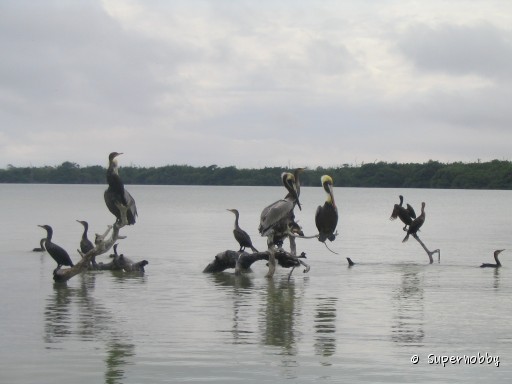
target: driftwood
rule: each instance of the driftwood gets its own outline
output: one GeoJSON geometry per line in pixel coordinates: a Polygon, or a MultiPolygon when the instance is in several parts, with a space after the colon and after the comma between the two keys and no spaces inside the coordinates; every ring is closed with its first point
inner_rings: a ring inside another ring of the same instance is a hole
{"type": "Polygon", "coordinates": [[[134,262],[130,259],[122,254],[120,255],[116,254],[110,254],[111,261],[109,263],[105,263],[101,262],[93,265],[92,269],[97,270],[110,270],[114,271],[135,272],[145,272],[144,267],[148,264],[148,260],[143,260],[138,262],[134,262]]]}
{"type": "MultiPolygon", "coordinates": [[[[113,225],[109,225],[106,231],[101,235],[96,235],[94,248],[89,251],[85,254],[79,251],[82,258],[72,267],[64,269],[60,268],[53,271],[53,278],[55,282],[65,282],[84,271],[88,269],[92,265],[98,266],[95,261],[95,257],[105,253],[120,239],[124,239],[126,237],[120,235],[119,232],[121,228],[128,224],[127,215],[127,208],[119,203],[118,207],[121,213],[121,221],[116,221],[113,225]],[[112,232],[110,237],[107,236],[112,232]]],[[[131,262],[130,259],[118,257],[122,260],[118,260],[118,262],[131,271],[144,271],[144,266],[148,264],[146,260],[136,263],[131,262]]]]}
{"type": "MultiPolygon", "coordinates": [[[[270,254],[268,251],[250,253],[237,251],[227,250],[217,254],[212,262],[207,265],[203,271],[205,273],[215,273],[224,271],[227,269],[234,268],[236,274],[243,272],[248,271],[253,263],[260,260],[269,260],[270,254]]],[[[302,265],[305,267],[304,272],[305,273],[309,272],[310,266],[300,259],[307,258],[303,252],[300,256],[295,256],[281,249],[275,252],[275,259],[280,266],[284,268],[294,268],[302,265]]]]}
{"type": "Polygon", "coordinates": [[[423,248],[427,254],[429,258],[430,263],[431,265],[434,261],[433,258],[433,254],[437,253],[438,255],[438,263],[440,263],[440,249],[437,249],[433,251],[428,250],[428,249],[425,245],[417,235],[418,234],[414,233],[412,234],[411,234],[419,243],[423,248]]]}

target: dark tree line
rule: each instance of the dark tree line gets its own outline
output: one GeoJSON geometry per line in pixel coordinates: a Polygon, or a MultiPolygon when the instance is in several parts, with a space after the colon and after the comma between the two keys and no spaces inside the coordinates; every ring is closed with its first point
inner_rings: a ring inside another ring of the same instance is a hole
{"type": "MultiPolygon", "coordinates": [[[[318,186],[321,175],[328,174],[332,176],[337,187],[383,187],[408,188],[480,189],[512,189],[512,161],[496,160],[488,162],[462,163],[442,163],[432,160],[425,163],[396,163],[378,162],[352,166],[346,164],[339,167],[309,169],[301,175],[301,184],[305,186],[318,186]]],[[[233,166],[221,167],[215,165],[196,167],[185,165],[168,165],[160,167],[140,167],[130,166],[122,167],[123,179],[126,184],[159,185],[225,185],[270,186],[278,185],[283,167],[269,167],[258,169],[239,169],[233,166]]],[[[77,163],[65,162],[58,166],[30,167],[17,167],[10,165],[5,169],[0,169],[0,183],[41,183],[64,184],[104,184],[106,168],[99,166],[80,167],[77,163]]]]}

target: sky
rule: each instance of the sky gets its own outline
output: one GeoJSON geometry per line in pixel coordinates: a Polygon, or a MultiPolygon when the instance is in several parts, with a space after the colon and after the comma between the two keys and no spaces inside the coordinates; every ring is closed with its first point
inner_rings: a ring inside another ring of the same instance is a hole
{"type": "Polygon", "coordinates": [[[353,1],[333,0],[57,0],[0,0],[0,167],[55,166],[69,160],[82,166],[107,165],[110,151],[124,152],[119,166],[212,165],[246,168],[281,167],[333,167],[373,162],[468,162],[512,159],[512,1],[483,0],[419,1],[363,0],[353,1]]]}

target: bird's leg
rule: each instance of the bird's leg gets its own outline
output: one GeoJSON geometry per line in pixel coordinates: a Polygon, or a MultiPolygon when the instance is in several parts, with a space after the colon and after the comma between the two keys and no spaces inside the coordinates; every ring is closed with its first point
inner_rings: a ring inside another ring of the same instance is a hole
{"type": "Polygon", "coordinates": [[[123,226],[128,225],[128,221],[127,216],[128,206],[122,204],[118,202],[116,202],[116,206],[119,210],[121,218],[121,226],[123,226]]]}
{"type": "Polygon", "coordinates": [[[438,253],[438,263],[440,263],[440,249],[437,249],[433,251],[429,251],[427,247],[425,245],[417,235],[416,233],[412,234],[411,234],[420,244],[426,252],[429,258],[430,263],[431,265],[434,261],[433,258],[433,254],[438,253]]]}
{"type": "Polygon", "coordinates": [[[275,250],[275,246],[273,242],[273,237],[272,235],[267,238],[267,242],[269,255],[269,260],[268,264],[269,268],[268,272],[266,276],[268,278],[272,278],[275,272],[276,266],[275,250]]]}
{"type": "MultiPolygon", "coordinates": [[[[296,244],[295,237],[289,235],[290,249],[290,253],[294,256],[296,256],[296,244]]],[[[292,270],[293,272],[293,269],[292,270]]]]}

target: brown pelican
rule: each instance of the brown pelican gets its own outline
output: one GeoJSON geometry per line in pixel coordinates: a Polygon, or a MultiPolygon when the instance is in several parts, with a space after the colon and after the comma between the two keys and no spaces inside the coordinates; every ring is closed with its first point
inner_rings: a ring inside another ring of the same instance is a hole
{"type": "Polygon", "coordinates": [[[323,175],[321,178],[321,183],[327,195],[326,201],[323,206],[318,206],[315,216],[315,220],[316,226],[319,232],[318,240],[324,243],[326,239],[331,241],[335,240],[336,236],[334,232],[336,228],[338,220],[338,213],[333,194],[333,181],[331,177],[327,175],[323,175]]]}
{"type": "Polygon", "coordinates": [[[244,230],[239,227],[239,213],[237,209],[226,209],[230,211],[235,214],[235,220],[233,233],[235,238],[240,246],[239,252],[243,251],[246,247],[250,247],[253,252],[259,252],[252,244],[250,236],[244,230]]]}
{"type": "Polygon", "coordinates": [[[408,228],[407,233],[402,242],[406,242],[411,234],[415,236],[417,232],[421,227],[424,223],[425,219],[425,202],[422,202],[421,210],[421,214],[417,218],[412,221],[408,228]]]}
{"type": "Polygon", "coordinates": [[[48,225],[39,225],[39,227],[43,228],[47,231],[47,236],[45,242],[45,246],[46,250],[50,255],[57,263],[57,266],[56,270],[60,269],[63,265],[66,266],[74,266],[73,262],[71,261],[70,257],[66,251],[61,247],[59,245],[55,244],[51,241],[53,233],[52,227],[48,225]]]}
{"type": "Polygon", "coordinates": [[[108,187],[104,194],[105,202],[110,212],[116,216],[118,224],[126,224],[130,225],[135,224],[137,213],[136,205],[134,199],[125,188],[118,172],[118,166],[116,157],[123,153],[112,152],[109,156],[109,166],[106,175],[107,181],[109,186],[108,187]],[[123,206],[126,210],[126,222],[123,218],[122,210],[118,207],[123,206]]]}
{"type": "Polygon", "coordinates": [[[304,168],[296,168],[293,173],[295,179],[295,183],[296,187],[297,196],[300,197],[300,186],[301,188],[300,179],[300,173],[301,173],[306,169],[304,168]]]}
{"type": "Polygon", "coordinates": [[[502,266],[498,258],[498,256],[502,251],[503,253],[504,249],[500,250],[495,250],[494,253],[494,258],[496,262],[496,264],[488,263],[483,263],[480,267],[482,268],[487,267],[494,268],[498,268],[502,266]]]}
{"type": "Polygon", "coordinates": [[[296,205],[301,209],[300,201],[297,194],[294,174],[287,172],[283,172],[281,176],[282,181],[288,192],[284,199],[279,200],[264,208],[260,217],[259,233],[263,236],[267,237],[267,242],[269,253],[269,271],[266,277],[272,277],[275,269],[275,245],[282,245],[283,238],[290,235],[290,224],[295,221],[293,211],[296,205]]]}
{"type": "Polygon", "coordinates": [[[81,239],[80,244],[80,249],[83,254],[85,254],[95,247],[94,246],[92,242],[88,239],[87,235],[88,229],[88,225],[87,221],[75,220],[78,222],[83,225],[84,229],[81,239]]]}
{"type": "Polygon", "coordinates": [[[403,202],[403,196],[399,194],[400,204],[395,204],[391,215],[389,220],[394,220],[398,217],[405,224],[403,228],[404,232],[407,230],[407,226],[411,224],[416,217],[416,214],[413,208],[408,203],[406,208],[402,206],[403,202]]]}

